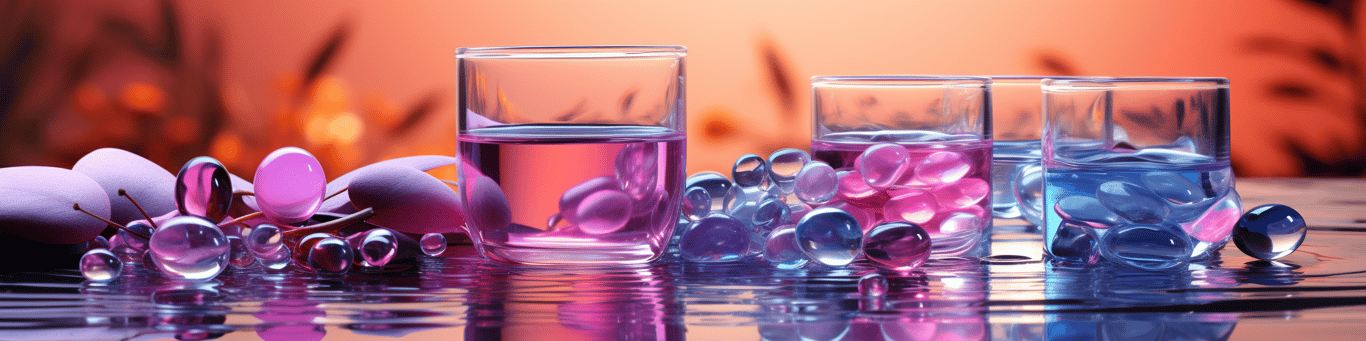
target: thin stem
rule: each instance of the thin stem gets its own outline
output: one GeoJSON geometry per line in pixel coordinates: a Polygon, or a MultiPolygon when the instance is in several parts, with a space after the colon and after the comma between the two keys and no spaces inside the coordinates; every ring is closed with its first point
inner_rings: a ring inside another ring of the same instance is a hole
{"type": "MultiPolygon", "coordinates": [[[[261,212],[253,212],[250,213],[234,219],[234,220],[218,224],[218,227],[222,228],[223,227],[241,223],[246,220],[255,218],[260,217],[264,214],[261,212]]],[[[247,224],[242,224],[245,226],[247,224]]]]}
{"type": "Polygon", "coordinates": [[[105,218],[95,215],[92,213],[81,208],[78,202],[73,204],[73,209],[85,213],[110,225],[137,236],[146,239],[150,240],[150,236],[144,234],[140,232],[132,230],[121,224],[116,223],[105,218]]]}
{"type": "Polygon", "coordinates": [[[303,227],[283,232],[284,237],[289,238],[300,237],[319,232],[329,233],[337,231],[375,216],[373,208],[366,208],[355,213],[327,222],[303,227]]]}
{"type": "Polygon", "coordinates": [[[151,226],[155,229],[160,228],[157,224],[147,212],[141,207],[139,203],[132,198],[124,189],[119,189],[118,194],[128,199],[139,211],[147,220],[151,226]]]}
{"type": "Polygon", "coordinates": [[[350,189],[348,188],[342,188],[342,189],[325,197],[323,200],[325,201],[348,191],[350,189]]]}
{"type": "Polygon", "coordinates": [[[234,196],[254,196],[254,192],[250,191],[242,190],[235,190],[233,193],[234,196]]]}

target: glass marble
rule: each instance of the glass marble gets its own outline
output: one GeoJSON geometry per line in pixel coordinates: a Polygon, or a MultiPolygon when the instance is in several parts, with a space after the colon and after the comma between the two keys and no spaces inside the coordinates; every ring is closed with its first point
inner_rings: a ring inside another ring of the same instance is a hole
{"type": "Polygon", "coordinates": [[[615,175],[621,189],[633,198],[638,200],[652,196],[657,188],[660,153],[658,144],[652,143],[628,143],[623,146],[614,163],[615,175]]]}
{"type": "Polygon", "coordinates": [[[250,266],[255,262],[255,258],[253,254],[248,248],[242,238],[237,236],[226,236],[229,248],[228,264],[234,268],[245,268],[250,266]]]}
{"type": "Polygon", "coordinates": [[[740,260],[748,253],[752,239],[750,233],[741,221],[723,214],[714,214],[696,222],[689,230],[685,231],[679,242],[679,254],[683,260],[694,262],[726,262],[740,260]]]}
{"type": "Polygon", "coordinates": [[[795,182],[794,193],[798,199],[805,203],[813,205],[819,205],[831,201],[839,189],[839,179],[834,168],[822,161],[813,161],[806,164],[798,174],[795,182]]]}
{"type": "Polygon", "coordinates": [[[935,217],[940,208],[939,204],[931,193],[917,188],[908,187],[889,190],[891,197],[883,206],[883,217],[889,221],[904,221],[919,224],[925,224],[935,217]]]}
{"type": "Polygon", "coordinates": [[[365,234],[360,240],[354,251],[360,255],[359,260],[361,265],[369,267],[382,267],[388,264],[395,256],[398,250],[398,240],[395,234],[391,230],[382,228],[377,228],[364,232],[365,234]]]}
{"type": "Polygon", "coordinates": [[[919,164],[915,166],[914,175],[914,183],[929,185],[936,185],[955,182],[961,179],[965,176],[973,169],[969,159],[961,153],[950,151],[940,151],[929,155],[919,164]]]}
{"type": "Polygon", "coordinates": [[[705,190],[711,199],[711,211],[718,211],[725,207],[725,200],[734,184],[722,174],[714,172],[701,172],[691,176],[686,180],[685,189],[698,188],[705,190]]]}
{"type": "Polygon", "coordinates": [[[858,292],[865,297],[881,297],[886,295],[889,285],[887,278],[879,274],[873,273],[874,274],[863,275],[858,281],[858,292]]]}
{"type": "Polygon", "coordinates": [[[283,235],[278,226],[267,223],[262,223],[253,228],[244,240],[249,251],[258,258],[275,258],[276,255],[287,248],[283,243],[283,235]]]}
{"type": "Polygon", "coordinates": [[[823,265],[841,267],[848,265],[862,253],[863,231],[858,220],[847,212],[839,209],[828,207],[822,207],[814,210],[806,215],[795,227],[795,237],[801,250],[811,259],[823,265]]]}
{"type": "Polygon", "coordinates": [[[791,211],[789,205],[780,200],[774,199],[768,199],[756,205],[753,216],[752,221],[753,232],[757,233],[765,237],[775,228],[781,225],[791,224],[792,220],[791,211]]]}
{"type": "Polygon", "coordinates": [[[1083,223],[1092,228],[1105,229],[1122,223],[1120,217],[1111,211],[1096,199],[1088,196],[1068,196],[1057,201],[1053,209],[1061,218],[1083,223]]]}
{"type": "Polygon", "coordinates": [[[699,220],[710,214],[712,209],[711,205],[712,201],[710,195],[706,189],[698,187],[691,187],[686,189],[683,198],[681,205],[681,211],[686,218],[691,221],[699,220]]]}
{"type": "Polygon", "coordinates": [[[788,194],[793,193],[797,175],[801,170],[811,159],[810,155],[804,150],[788,148],[777,151],[771,154],[768,159],[769,173],[770,178],[784,194],[788,194]]]}
{"type": "Polygon", "coordinates": [[[1094,231],[1087,226],[1073,221],[1065,221],[1060,224],[1058,229],[1050,241],[1053,259],[1067,262],[1085,264],[1095,264],[1099,259],[1098,239],[1094,231]]]}
{"type": "Polygon", "coordinates": [[[930,235],[917,224],[902,222],[889,222],[878,225],[867,233],[863,246],[864,255],[874,266],[885,269],[902,272],[910,271],[922,265],[931,256],[932,246],[930,235]]]}
{"type": "Polygon", "coordinates": [[[1159,223],[1155,224],[1126,224],[1111,228],[1100,238],[1100,255],[1112,263],[1124,264],[1147,271],[1161,271],[1171,269],[1184,269],[1184,265],[1188,264],[1193,250],[1193,242],[1179,226],[1169,223],[1159,223]]]}
{"type": "Polygon", "coordinates": [[[768,166],[767,162],[763,157],[753,154],[746,154],[737,159],[732,169],[732,178],[735,184],[742,187],[766,187],[769,183],[768,166]]]}
{"type": "Polygon", "coordinates": [[[123,268],[123,262],[116,256],[107,249],[94,249],[88,251],[80,258],[79,265],[79,269],[83,277],[88,281],[98,283],[106,283],[114,280],[118,278],[122,272],[123,268]]]}
{"type": "Polygon", "coordinates": [[[354,260],[354,255],[349,245],[344,241],[335,237],[329,236],[320,239],[308,247],[307,252],[308,252],[307,263],[309,267],[319,274],[328,275],[336,275],[346,273],[350,268],[354,260]]]}
{"type": "Polygon", "coordinates": [[[1233,240],[1236,246],[1247,255],[1264,260],[1272,260],[1284,257],[1292,253],[1302,244],[1307,232],[1307,226],[1302,216],[1294,209],[1284,205],[1276,204],[1268,204],[1253,208],[1239,218],[1233,230],[1233,240]]]}
{"type": "Polygon", "coordinates": [[[934,187],[931,192],[941,207],[946,208],[965,208],[976,205],[984,199],[990,194],[991,190],[990,184],[986,180],[975,178],[964,178],[959,181],[934,187]]]}
{"type": "MultiPolygon", "coordinates": [[[[120,228],[117,234],[123,244],[140,250],[147,250],[148,239],[138,236],[120,228]]],[[[124,225],[130,230],[138,232],[143,235],[150,236],[154,235],[155,231],[150,224],[142,220],[137,220],[124,225]]]]}
{"type": "Polygon", "coordinates": [[[322,167],[317,159],[307,151],[296,147],[287,147],[276,150],[264,158],[256,170],[254,178],[255,198],[260,209],[267,219],[277,222],[289,224],[301,222],[310,218],[320,207],[325,196],[327,181],[322,167]]]}
{"type": "Polygon", "coordinates": [[[215,277],[227,267],[231,248],[227,238],[214,222],[200,216],[184,215],[175,217],[165,222],[149,242],[149,251],[156,266],[163,273],[173,277],[194,280],[206,280],[215,277]]]}
{"type": "Polygon", "coordinates": [[[1038,164],[1032,164],[1019,168],[1011,182],[1011,189],[1022,218],[1034,225],[1042,225],[1044,199],[1044,179],[1042,166],[1038,164]]]}
{"type": "Polygon", "coordinates": [[[429,256],[438,256],[442,254],[446,251],[448,245],[445,236],[439,233],[427,233],[420,239],[419,243],[423,253],[429,256]]]}
{"type": "Polygon", "coordinates": [[[232,201],[233,186],[227,170],[219,161],[211,157],[201,156],[190,160],[183,165],[176,178],[175,197],[178,209],[182,215],[194,215],[206,217],[214,221],[221,221],[226,217],[232,201]]]}
{"type": "Polygon", "coordinates": [[[854,164],[854,169],[861,173],[866,184],[877,190],[885,190],[901,182],[906,173],[913,170],[909,150],[900,144],[883,143],[871,146],[856,158],[854,164]]]}
{"type": "Polygon", "coordinates": [[[775,228],[768,236],[764,244],[762,254],[763,258],[776,268],[781,269],[796,269],[808,264],[809,261],[805,254],[799,247],[795,238],[795,225],[789,224],[775,228]]]}
{"type": "Polygon", "coordinates": [[[1130,222],[1150,224],[1160,222],[1171,212],[1169,206],[1153,192],[1135,184],[1123,181],[1109,181],[1100,185],[1095,198],[1113,212],[1130,222]]]}
{"type": "Polygon", "coordinates": [[[293,257],[293,250],[287,247],[282,247],[277,251],[270,254],[255,254],[258,264],[268,269],[275,270],[280,270],[285,268],[290,264],[293,257]]]}

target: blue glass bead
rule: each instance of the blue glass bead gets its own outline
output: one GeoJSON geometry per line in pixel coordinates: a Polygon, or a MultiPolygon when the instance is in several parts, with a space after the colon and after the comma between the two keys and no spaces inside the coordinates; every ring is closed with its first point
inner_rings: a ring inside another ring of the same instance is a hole
{"type": "Polygon", "coordinates": [[[1168,223],[1156,224],[1132,224],[1120,225],[1112,228],[1102,236],[1100,246],[1101,256],[1113,263],[1124,264],[1148,271],[1158,271],[1170,269],[1183,269],[1189,261],[1193,248],[1193,241],[1179,226],[1168,223]]]}
{"type": "Polygon", "coordinates": [[[802,202],[813,205],[819,205],[829,202],[836,194],[838,190],[839,180],[835,170],[829,165],[820,161],[814,161],[806,164],[798,174],[795,182],[794,193],[802,202]]]}
{"type": "Polygon", "coordinates": [[[680,256],[685,260],[693,262],[724,262],[740,260],[750,251],[751,234],[743,223],[736,219],[723,214],[714,214],[694,223],[692,227],[685,231],[680,240],[679,245],[680,256]]]}
{"type": "Polygon", "coordinates": [[[733,186],[732,182],[723,175],[715,172],[700,172],[689,177],[685,183],[685,189],[700,188],[707,192],[711,200],[710,208],[711,212],[719,211],[725,207],[725,199],[733,186]]]}
{"type": "Polygon", "coordinates": [[[865,297],[881,297],[886,295],[889,285],[888,280],[882,275],[874,273],[866,275],[860,278],[858,282],[858,292],[865,297]]]}
{"type": "Polygon", "coordinates": [[[795,225],[788,224],[774,229],[769,235],[764,245],[762,257],[776,268],[781,269],[796,269],[806,265],[809,261],[805,254],[799,247],[795,238],[795,225]]]}
{"type": "Polygon", "coordinates": [[[785,203],[779,200],[773,199],[769,199],[757,204],[754,210],[752,222],[753,232],[757,233],[766,238],[770,231],[779,226],[784,225],[791,224],[792,220],[790,207],[785,203]]]}
{"type": "Polygon", "coordinates": [[[1042,221],[1044,201],[1043,187],[1043,170],[1040,164],[1030,164],[1019,169],[1011,181],[1011,188],[1022,217],[1033,225],[1041,225],[1042,221]]]}
{"type": "Polygon", "coordinates": [[[796,238],[800,247],[804,253],[813,260],[824,265],[841,267],[848,265],[862,252],[863,232],[858,221],[850,214],[842,210],[828,207],[822,207],[814,210],[803,217],[796,227],[796,238]]]}
{"type": "Polygon", "coordinates": [[[1084,225],[1065,219],[1058,227],[1051,240],[1049,250],[1055,259],[1066,262],[1086,264],[1092,264],[1097,262],[1099,257],[1098,239],[1093,230],[1084,225]]]}
{"type": "Polygon", "coordinates": [[[1189,204],[1204,200],[1206,196],[1203,188],[1190,180],[1178,174],[1169,172],[1150,172],[1142,175],[1141,179],[1146,188],[1170,202],[1176,204],[1189,204]]]}
{"type": "Polygon", "coordinates": [[[732,170],[732,178],[735,184],[742,187],[766,187],[768,184],[768,176],[769,170],[767,162],[763,157],[753,154],[746,154],[737,159],[732,170]]]}
{"type": "Polygon", "coordinates": [[[1098,228],[1102,229],[1111,227],[1122,223],[1120,217],[1111,211],[1095,198],[1084,196],[1071,196],[1063,198],[1056,203],[1053,208],[1056,213],[1065,220],[1069,220],[1086,224],[1093,228],[1098,228]]]}
{"type": "Polygon", "coordinates": [[[874,266],[885,269],[903,272],[910,271],[922,265],[930,256],[932,252],[932,244],[930,236],[924,229],[914,223],[902,222],[888,222],[876,226],[867,233],[863,247],[864,254],[874,266]]]}
{"type": "Polygon", "coordinates": [[[93,249],[84,254],[80,259],[79,264],[79,268],[83,277],[90,282],[101,283],[111,282],[119,277],[123,268],[123,262],[116,256],[107,249],[93,249]]]}
{"type": "Polygon", "coordinates": [[[175,197],[178,208],[182,215],[194,215],[206,217],[214,221],[220,221],[226,216],[232,201],[233,188],[229,174],[225,167],[217,160],[211,157],[201,156],[190,160],[183,165],[176,178],[175,197]]]}
{"type": "Polygon", "coordinates": [[[681,205],[681,211],[686,218],[693,221],[701,219],[710,214],[711,210],[712,199],[706,189],[699,187],[689,187],[685,191],[681,205]]]}
{"type": "Polygon", "coordinates": [[[1293,253],[1302,243],[1306,235],[1307,226],[1302,216],[1295,209],[1279,204],[1268,204],[1251,209],[1239,219],[1233,230],[1233,241],[1238,248],[1249,256],[1264,260],[1274,260],[1293,253]]]}
{"type": "Polygon", "coordinates": [[[768,160],[769,172],[770,178],[784,194],[788,194],[793,193],[797,175],[801,170],[811,159],[810,155],[804,150],[788,148],[777,151],[771,154],[768,160]]]}
{"type": "Polygon", "coordinates": [[[1110,181],[1100,185],[1096,193],[1096,199],[1113,212],[1123,218],[1135,223],[1148,224],[1162,222],[1170,212],[1170,208],[1166,202],[1151,191],[1131,183],[1122,181],[1110,181]]]}

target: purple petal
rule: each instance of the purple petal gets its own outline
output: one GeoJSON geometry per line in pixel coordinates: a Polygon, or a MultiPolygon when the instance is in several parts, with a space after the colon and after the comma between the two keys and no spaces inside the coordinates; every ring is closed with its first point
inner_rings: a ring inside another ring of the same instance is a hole
{"type": "Polygon", "coordinates": [[[100,185],[106,194],[111,207],[111,220],[123,224],[133,220],[146,219],[128,199],[118,195],[119,189],[123,189],[150,214],[154,216],[177,210],[174,197],[175,175],[139,155],[124,150],[113,148],[102,148],[89,153],[76,162],[72,170],[88,176],[100,185]]]}
{"type": "Polygon", "coordinates": [[[392,165],[371,165],[358,170],[351,180],[348,195],[357,209],[370,208],[375,209],[375,216],[366,221],[370,223],[402,232],[419,234],[436,233],[463,232],[465,221],[460,196],[443,182],[416,168],[392,165]]]}
{"type": "Polygon", "coordinates": [[[110,213],[110,202],[104,188],[94,180],[82,173],[61,168],[32,166],[0,168],[0,203],[0,231],[38,242],[54,244],[70,244],[90,240],[104,230],[107,224],[86,214],[72,209],[73,204],[79,203],[83,209],[106,219],[110,213]]]}
{"type": "MultiPolygon", "coordinates": [[[[355,177],[363,171],[372,167],[391,166],[402,166],[424,171],[457,163],[458,159],[454,157],[435,155],[420,155],[393,159],[379,162],[360,168],[336,178],[327,185],[325,195],[330,195],[348,187],[355,177]]],[[[339,195],[324,201],[318,211],[348,214],[357,212],[348,195],[339,195]]]]}

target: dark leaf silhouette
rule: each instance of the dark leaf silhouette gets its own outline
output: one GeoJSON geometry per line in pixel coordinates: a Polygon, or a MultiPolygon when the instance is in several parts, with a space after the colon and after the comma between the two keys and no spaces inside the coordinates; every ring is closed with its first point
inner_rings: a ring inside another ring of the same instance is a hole
{"type": "Polygon", "coordinates": [[[790,118],[795,118],[799,95],[793,84],[790,67],[784,59],[782,53],[778,48],[773,40],[765,37],[760,44],[760,54],[763,59],[765,68],[775,95],[783,111],[782,113],[790,118]]]}
{"type": "Polygon", "coordinates": [[[300,87],[295,97],[302,98],[322,74],[333,64],[344,47],[350,35],[350,26],[349,21],[343,20],[334,29],[312,58],[305,71],[300,87]]]}
{"type": "Polygon", "coordinates": [[[1307,101],[1312,100],[1317,96],[1317,91],[1310,85],[1291,80],[1281,80],[1273,82],[1267,86],[1268,95],[1274,97],[1290,100],[1294,100],[1307,101]]]}
{"type": "Polygon", "coordinates": [[[416,126],[430,116],[439,107],[441,100],[441,93],[437,92],[432,92],[425,96],[414,105],[406,114],[404,120],[394,127],[390,132],[390,136],[401,136],[407,134],[416,126]]]}
{"type": "Polygon", "coordinates": [[[1061,76],[1075,76],[1081,74],[1075,66],[1066,58],[1054,52],[1045,52],[1036,53],[1036,61],[1041,68],[1044,69],[1046,74],[1061,76]]]}

